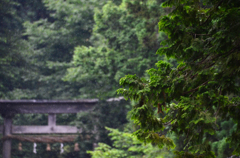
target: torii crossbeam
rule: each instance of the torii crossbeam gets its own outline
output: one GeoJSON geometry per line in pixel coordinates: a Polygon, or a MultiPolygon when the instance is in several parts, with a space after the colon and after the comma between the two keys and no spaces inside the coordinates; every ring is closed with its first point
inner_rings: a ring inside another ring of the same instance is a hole
{"type": "MultiPolygon", "coordinates": [[[[0,100],[0,113],[4,119],[4,125],[0,127],[0,132],[2,132],[4,136],[8,136],[16,134],[66,134],[81,133],[81,129],[73,126],[60,126],[56,125],[56,114],[67,113],[77,113],[81,111],[85,111],[90,109],[98,103],[98,99],[88,99],[84,100],[41,100],[0,100]],[[27,113],[36,113],[34,114],[47,113],[48,115],[48,126],[16,126],[12,125],[12,119],[15,114],[25,114],[27,113]]],[[[6,139],[3,143],[3,158],[11,158],[11,139],[6,139]]]]}

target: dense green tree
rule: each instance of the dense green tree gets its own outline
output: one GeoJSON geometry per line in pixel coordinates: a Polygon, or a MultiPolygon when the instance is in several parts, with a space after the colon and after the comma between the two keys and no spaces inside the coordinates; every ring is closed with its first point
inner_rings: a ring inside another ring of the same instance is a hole
{"type": "Polygon", "coordinates": [[[74,48],[79,45],[89,46],[90,44],[89,39],[92,33],[92,30],[94,23],[93,17],[95,8],[100,8],[107,2],[104,0],[96,2],[95,0],[81,1],[77,1],[73,0],[69,1],[57,0],[41,0],[43,1],[30,2],[18,1],[22,4],[17,7],[19,14],[25,19],[20,22],[24,22],[25,32],[23,37],[28,40],[30,48],[32,52],[30,58],[35,69],[35,73],[29,81],[27,87],[31,93],[26,90],[22,91],[18,89],[12,92],[13,98],[23,98],[46,99],[62,99],[79,98],[79,88],[85,85],[84,84],[75,82],[73,83],[69,83],[62,80],[62,79],[65,74],[71,60],[74,48]]]}
{"type": "MultiPolygon", "coordinates": [[[[195,1],[197,0],[183,1],[168,0],[162,5],[166,7],[172,7],[172,12],[160,19],[159,26],[159,30],[164,32],[168,35],[168,39],[162,42],[163,47],[156,52],[160,55],[164,55],[175,58],[179,62],[177,69],[166,62],[160,61],[156,64],[157,68],[148,69],[149,79],[140,78],[135,75],[128,75],[120,80],[121,85],[129,88],[125,89],[119,89],[118,92],[122,94],[127,98],[134,100],[138,103],[132,108],[132,118],[139,127],[135,134],[140,140],[151,142],[158,140],[163,146],[167,142],[161,142],[164,137],[159,132],[167,127],[173,132],[180,136],[184,134],[185,140],[185,144],[184,152],[178,152],[179,157],[194,157],[191,153],[195,153],[196,157],[215,157],[211,147],[210,142],[214,142],[212,135],[216,134],[218,129],[217,120],[220,119],[225,121],[232,120],[236,125],[226,138],[227,142],[234,151],[232,155],[240,155],[239,127],[239,106],[239,89],[239,42],[240,32],[239,28],[240,8],[240,1],[213,0],[195,1]],[[158,113],[154,110],[157,109],[158,113]]],[[[229,152],[226,156],[232,156],[229,152]]]]}
{"type": "MultiPolygon", "coordinates": [[[[80,5],[72,4],[67,2],[59,1],[44,1],[45,5],[51,13],[50,18],[46,17],[34,22],[25,22],[26,31],[25,36],[28,37],[34,53],[33,57],[35,61],[34,65],[37,67],[38,72],[36,76],[33,80],[35,84],[31,88],[34,95],[36,95],[31,98],[45,99],[62,98],[67,98],[75,95],[73,94],[78,92],[74,91],[74,86],[79,86],[75,84],[76,85],[71,86],[70,84],[64,83],[61,79],[66,71],[67,65],[66,63],[70,61],[71,57],[71,51],[76,43],[80,43],[84,40],[76,39],[76,38],[81,36],[81,34],[84,34],[83,27],[79,26],[80,22],[76,17],[81,15],[74,9],[80,5]],[[79,32],[74,28],[78,28],[79,32]],[[73,36],[75,31],[76,36],[73,36]]],[[[85,34],[90,35],[89,31],[85,29],[85,34]]],[[[87,37],[83,37],[83,39],[87,37]]]]}
{"type": "Polygon", "coordinates": [[[106,128],[110,131],[109,135],[114,142],[112,147],[108,145],[103,143],[99,143],[99,146],[93,151],[88,151],[92,156],[92,158],[110,158],[114,157],[119,158],[143,158],[141,157],[150,158],[168,158],[172,157],[173,153],[172,153],[166,149],[162,149],[161,151],[158,147],[151,144],[145,144],[137,139],[136,137],[132,136],[132,133],[124,132],[120,132],[120,131],[116,129],[106,128]]]}
{"type": "Polygon", "coordinates": [[[234,149],[235,148],[230,148],[229,143],[226,141],[228,137],[232,135],[232,133],[236,130],[237,126],[231,118],[230,120],[226,121],[223,120],[219,121],[219,129],[220,130],[216,131],[216,136],[215,134],[214,140],[211,144],[212,149],[215,153],[218,158],[222,158],[229,157],[229,155],[231,155],[234,149]]]}
{"type": "Polygon", "coordinates": [[[90,40],[93,46],[80,46],[75,48],[72,67],[68,69],[68,73],[65,79],[69,81],[85,84],[85,86],[80,88],[80,92],[86,97],[93,97],[103,98],[116,96],[116,90],[119,86],[119,79],[125,75],[133,72],[141,76],[145,76],[145,70],[150,69],[157,60],[155,53],[157,51],[160,40],[163,39],[163,35],[158,33],[157,29],[157,25],[159,18],[163,13],[163,11],[160,6],[161,1],[134,1],[124,0],[119,6],[110,1],[105,5],[103,6],[102,10],[96,10],[94,17],[95,23],[93,30],[93,34],[90,40]]]}
{"type": "Polygon", "coordinates": [[[17,8],[18,3],[12,1],[6,0],[0,1],[0,22],[1,20],[0,27],[0,79],[1,77],[0,84],[0,98],[11,98],[10,92],[18,88],[22,88],[25,83],[25,79],[30,75],[31,69],[26,69],[26,67],[30,67],[31,63],[29,59],[31,51],[29,49],[29,45],[26,41],[22,39],[22,33],[20,16],[18,15],[17,8]]]}
{"type": "Polygon", "coordinates": [[[33,81],[37,79],[38,69],[34,65],[35,62],[33,58],[33,51],[27,38],[27,37],[22,35],[24,28],[23,23],[27,20],[32,21],[39,20],[39,18],[48,17],[49,15],[41,0],[33,1],[9,0],[11,1],[1,1],[1,42],[2,40],[1,47],[1,73],[4,75],[1,75],[2,89],[0,90],[1,98],[10,99],[30,98],[34,98],[36,95],[33,94],[32,90],[36,82],[33,81]]]}
{"type": "MultiPolygon", "coordinates": [[[[144,2],[135,0],[137,1],[123,1],[119,6],[110,1],[100,9],[95,11],[94,19],[95,23],[92,36],[89,40],[92,46],[79,46],[75,48],[73,57],[72,66],[68,69],[68,73],[64,80],[71,82],[76,82],[85,85],[79,88],[80,93],[80,97],[88,98],[95,97],[103,99],[116,96],[116,89],[119,88],[119,79],[125,75],[131,73],[133,70],[141,76],[145,76],[145,70],[151,67],[157,60],[157,55],[154,54],[157,51],[159,43],[164,36],[157,31],[157,25],[159,18],[163,13],[163,11],[160,6],[161,1],[152,1],[144,2]],[[152,17],[143,15],[146,14],[153,15],[152,17]],[[135,7],[140,9],[134,10],[135,7]],[[147,40],[153,38],[153,40],[147,40]]],[[[113,128],[122,128],[122,124],[127,122],[126,115],[129,105],[125,103],[121,104],[116,103],[108,104],[103,103],[91,114],[79,114],[77,120],[77,124],[84,127],[84,123],[90,129],[89,125],[96,125],[98,131],[99,139],[97,141],[112,145],[112,142],[107,135],[107,132],[105,126],[113,128]]]]}

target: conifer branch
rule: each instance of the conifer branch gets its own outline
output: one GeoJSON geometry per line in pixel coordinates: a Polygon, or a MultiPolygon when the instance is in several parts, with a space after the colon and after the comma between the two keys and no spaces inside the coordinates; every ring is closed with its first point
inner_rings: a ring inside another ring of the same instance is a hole
{"type": "Polygon", "coordinates": [[[209,81],[207,81],[203,83],[197,87],[189,91],[185,92],[183,92],[183,95],[193,92],[199,89],[200,86],[206,85],[209,81]]]}

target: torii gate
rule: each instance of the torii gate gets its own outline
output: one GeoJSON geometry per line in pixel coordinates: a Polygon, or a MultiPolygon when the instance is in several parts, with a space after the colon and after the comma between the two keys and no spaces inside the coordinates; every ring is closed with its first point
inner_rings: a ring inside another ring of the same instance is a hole
{"type": "MultiPolygon", "coordinates": [[[[16,134],[72,134],[81,133],[81,129],[76,128],[78,127],[70,126],[56,125],[56,114],[65,113],[77,113],[81,111],[85,111],[90,109],[98,103],[98,99],[87,99],[85,100],[41,100],[0,100],[0,113],[4,119],[4,125],[0,127],[0,132],[2,132],[4,137],[10,136],[16,134]],[[26,114],[29,113],[41,114],[45,113],[48,114],[48,126],[16,126],[12,125],[12,119],[15,114],[26,114]]],[[[11,139],[4,139],[3,142],[3,158],[11,158],[11,139]]]]}

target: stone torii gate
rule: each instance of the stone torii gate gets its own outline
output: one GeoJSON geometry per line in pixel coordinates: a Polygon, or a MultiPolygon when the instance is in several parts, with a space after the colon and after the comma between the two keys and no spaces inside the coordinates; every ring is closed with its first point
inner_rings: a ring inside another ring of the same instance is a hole
{"type": "MultiPolygon", "coordinates": [[[[2,132],[4,137],[20,134],[72,134],[81,133],[81,130],[76,127],[72,126],[60,125],[56,125],[56,114],[69,113],[77,113],[81,111],[85,111],[90,109],[98,103],[98,99],[88,99],[84,100],[40,100],[0,100],[0,113],[4,119],[4,125],[0,127],[0,132],[2,132]],[[44,114],[48,114],[48,126],[16,126],[12,125],[12,119],[15,114],[28,114],[26,113],[44,114]]],[[[3,158],[11,158],[11,139],[3,139],[3,158]]]]}

